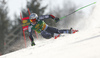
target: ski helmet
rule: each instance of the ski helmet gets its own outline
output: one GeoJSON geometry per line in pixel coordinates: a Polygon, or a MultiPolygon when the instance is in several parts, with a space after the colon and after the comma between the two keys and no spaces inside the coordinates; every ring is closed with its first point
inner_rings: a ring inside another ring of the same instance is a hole
{"type": "Polygon", "coordinates": [[[39,16],[35,13],[31,13],[29,17],[31,23],[32,22],[37,20],[35,19],[39,16]]]}

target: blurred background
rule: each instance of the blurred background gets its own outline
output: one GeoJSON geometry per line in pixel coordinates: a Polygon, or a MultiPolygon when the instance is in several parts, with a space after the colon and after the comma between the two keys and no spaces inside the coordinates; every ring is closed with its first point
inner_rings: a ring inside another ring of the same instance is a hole
{"type": "MultiPolygon", "coordinates": [[[[21,12],[23,17],[28,17],[29,15],[27,8],[29,8],[29,9],[31,13],[33,12],[38,14],[39,15],[44,15],[51,14],[55,16],[60,18],[71,13],[72,12],[82,7],[97,1],[98,0],[82,0],[84,1],[76,0],[0,0],[0,55],[6,54],[20,49],[25,48],[24,38],[23,36],[22,25],[21,21],[22,21],[20,17],[20,12],[21,12]]],[[[79,11],[61,20],[57,23],[55,23],[52,19],[46,20],[44,21],[50,26],[51,26],[55,27],[59,29],[64,29],[68,28],[68,29],[72,27],[73,28],[80,30],[83,29],[85,20],[87,18],[90,16],[95,6],[96,5],[91,5],[93,6],[90,6],[79,11]],[[81,25],[82,23],[83,25],[82,27],[81,25]],[[81,21],[81,24],[80,23],[81,21]]],[[[25,31],[26,39],[26,43],[27,47],[30,46],[31,46],[30,41],[28,37],[28,31],[25,31]]],[[[39,33],[38,35],[38,39],[36,37],[34,33],[33,35],[35,38],[35,40],[42,40],[43,39],[39,33]]]]}

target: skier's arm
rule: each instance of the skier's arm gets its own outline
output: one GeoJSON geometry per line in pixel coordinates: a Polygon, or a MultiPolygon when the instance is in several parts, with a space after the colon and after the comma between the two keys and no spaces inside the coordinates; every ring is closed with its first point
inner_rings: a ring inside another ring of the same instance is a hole
{"type": "Polygon", "coordinates": [[[40,20],[49,19],[49,18],[54,19],[56,17],[52,15],[42,15],[38,17],[40,20]]]}
{"type": "Polygon", "coordinates": [[[31,41],[32,43],[34,41],[34,37],[33,39],[32,34],[31,26],[29,26],[28,29],[29,34],[29,38],[31,41]]]}
{"type": "Polygon", "coordinates": [[[49,18],[54,19],[57,23],[59,20],[60,19],[52,15],[43,15],[38,17],[40,20],[49,19],[49,18]]]}

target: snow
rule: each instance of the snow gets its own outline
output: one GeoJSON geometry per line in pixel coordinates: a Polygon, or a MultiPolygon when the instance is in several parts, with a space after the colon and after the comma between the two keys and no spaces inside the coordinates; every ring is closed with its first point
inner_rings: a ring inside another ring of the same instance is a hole
{"type": "Polygon", "coordinates": [[[16,51],[2,56],[0,56],[0,58],[23,58],[21,57],[26,58],[33,58],[31,57],[36,58],[100,58],[100,25],[99,21],[100,23],[100,17],[99,19],[100,13],[100,3],[99,1],[96,5],[96,6],[92,14],[88,20],[87,18],[85,25],[87,29],[81,30],[77,33],[73,34],[63,34],[65,35],[64,37],[60,37],[56,39],[44,39],[41,41],[37,40],[35,41],[37,45],[35,46],[30,46],[27,48],[16,51]]]}

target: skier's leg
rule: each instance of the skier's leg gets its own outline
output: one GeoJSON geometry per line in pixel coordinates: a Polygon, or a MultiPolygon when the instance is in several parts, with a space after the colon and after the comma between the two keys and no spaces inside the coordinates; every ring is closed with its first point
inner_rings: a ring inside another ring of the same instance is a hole
{"type": "Polygon", "coordinates": [[[59,30],[60,33],[63,33],[72,34],[78,31],[79,30],[74,30],[71,28],[69,29],[63,30],[59,30]]]}
{"type": "Polygon", "coordinates": [[[58,35],[63,33],[72,34],[75,32],[77,31],[73,31],[73,29],[72,28],[68,29],[63,30],[65,29],[61,30],[59,30],[55,28],[51,27],[49,27],[45,30],[50,33],[51,33],[52,36],[55,36],[55,33],[58,35]]]}
{"type": "Polygon", "coordinates": [[[71,34],[72,28],[68,29],[59,30],[55,28],[51,27],[48,27],[46,31],[52,34],[57,33],[57,34],[66,33],[71,34]]]}
{"type": "Polygon", "coordinates": [[[72,28],[68,29],[62,30],[59,30],[60,33],[62,33],[72,34],[72,28]]]}
{"type": "Polygon", "coordinates": [[[62,34],[63,33],[71,34],[71,31],[66,29],[67,30],[60,30],[58,31],[62,34]]]}
{"type": "Polygon", "coordinates": [[[56,33],[60,34],[59,30],[55,28],[51,27],[49,27],[45,30],[48,32],[52,34],[56,33]]]}
{"type": "Polygon", "coordinates": [[[44,38],[49,39],[52,37],[51,33],[49,33],[46,31],[42,31],[41,34],[44,38]]]}
{"type": "Polygon", "coordinates": [[[60,33],[58,29],[51,27],[49,27],[45,30],[50,33],[51,33],[52,38],[53,37],[58,36],[60,36],[60,33]]]}

